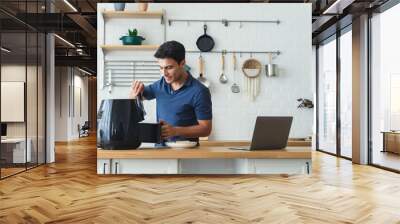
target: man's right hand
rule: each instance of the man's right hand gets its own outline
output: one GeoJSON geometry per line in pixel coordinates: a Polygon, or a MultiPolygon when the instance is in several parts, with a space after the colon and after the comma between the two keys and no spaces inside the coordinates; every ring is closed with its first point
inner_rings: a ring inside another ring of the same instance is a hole
{"type": "Polygon", "coordinates": [[[134,99],[144,91],[144,84],[142,82],[138,81],[133,81],[131,85],[131,89],[129,94],[129,98],[132,99],[134,99]]]}

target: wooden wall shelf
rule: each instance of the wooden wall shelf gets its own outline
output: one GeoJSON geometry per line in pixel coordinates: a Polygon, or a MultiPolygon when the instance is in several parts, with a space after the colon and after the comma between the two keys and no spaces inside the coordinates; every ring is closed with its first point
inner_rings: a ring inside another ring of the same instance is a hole
{"type": "Polygon", "coordinates": [[[161,10],[159,11],[148,11],[144,12],[138,11],[103,11],[102,14],[104,18],[161,18],[164,16],[164,12],[161,10]]]}
{"type": "Polygon", "coordinates": [[[150,51],[157,50],[159,46],[160,45],[101,45],[100,47],[104,50],[129,50],[146,51],[150,51]]]}

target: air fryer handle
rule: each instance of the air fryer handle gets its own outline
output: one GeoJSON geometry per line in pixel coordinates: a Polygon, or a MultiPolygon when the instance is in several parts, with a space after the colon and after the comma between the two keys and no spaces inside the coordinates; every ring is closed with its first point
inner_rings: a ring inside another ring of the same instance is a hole
{"type": "Polygon", "coordinates": [[[143,98],[144,98],[141,92],[140,95],[137,96],[136,100],[137,106],[141,114],[141,115],[143,118],[143,120],[146,115],[146,112],[143,105],[143,98]]]}
{"type": "Polygon", "coordinates": [[[141,142],[156,143],[160,143],[162,142],[161,133],[161,124],[159,123],[138,123],[139,131],[139,138],[141,142]]]}

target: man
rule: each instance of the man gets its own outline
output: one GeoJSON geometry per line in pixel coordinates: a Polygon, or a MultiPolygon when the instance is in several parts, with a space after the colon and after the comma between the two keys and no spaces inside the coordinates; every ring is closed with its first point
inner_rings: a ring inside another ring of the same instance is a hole
{"type": "Polygon", "coordinates": [[[197,138],[210,135],[212,127],[212,107],[211,96],[208,88],[203,85],[188,72],[184,69],[185,63],[185,49],[183,45],[176,41],[167,41],[160,46],[154,55],[158,60],[159,65],[162,78],[150,85],[146,86],[140,81],[134,81],[131,87],[130,98],[134,98],[141,95],[148,100],[156,99],[157,111],[157,120],[162,124],[162,138],[168,141],[187,140],[199,142],[197,138]]]}

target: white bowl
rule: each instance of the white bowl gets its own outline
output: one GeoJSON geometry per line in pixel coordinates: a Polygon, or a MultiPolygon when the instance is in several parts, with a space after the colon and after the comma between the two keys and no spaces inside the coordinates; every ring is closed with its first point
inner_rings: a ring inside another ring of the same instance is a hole
{"type": "Polygon", "coordinates": [[[197,146],[197,142],[187,141],[177,141],[175,142],[166,142],[166,144],[168,147],[175,148],[183,149],[184,148],[192,148],[197,146]]]}

